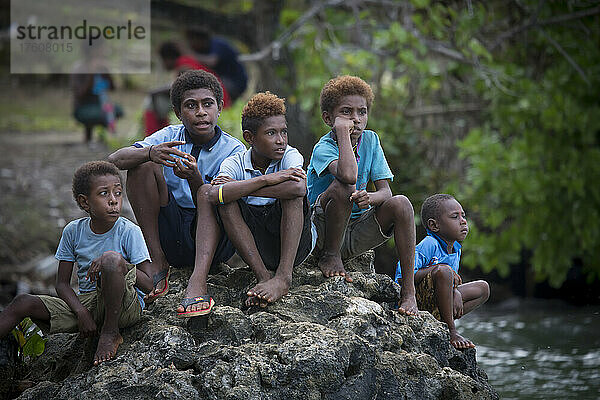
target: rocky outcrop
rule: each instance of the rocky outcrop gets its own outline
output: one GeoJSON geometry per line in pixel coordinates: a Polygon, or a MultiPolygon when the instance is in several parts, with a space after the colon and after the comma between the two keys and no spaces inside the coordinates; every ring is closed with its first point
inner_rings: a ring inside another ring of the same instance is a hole
{"type": "Polygon", "coordinates": [[[217,304],[209,318],[177,319],[174,311],[186,286],[190,270],[174,270],[170,279],[170,293],[145,310],[142,322],[122,332],[125,340],[115,359],[96,367],[91,365],[95,344],[85,342],[76,335],[59,334],[49,337],[46,353],[30,366],[30,379],[40,383],[21,394],[20,399],[96,399],[100,398],[147,399],[369,399],[498,399],[497,395],[487,382],[487,375],[476,365],[475,350],[458,351],[450,346],[447,328],[425,311],[415,318],[400,315],[390,307],[398,299],[399,289],[390,278],[372,272],[372,253],[367,253],[347,267],[361,272],[353,272],[354,283],[347,283],[340,277],[326,279],[310,262],[295,269],[291,293],[267,308],[241,309],[245,291],[254,283],[253,273],[247,268],[234,268],[221,264],[210,276],[209,289],[217,304]]]}

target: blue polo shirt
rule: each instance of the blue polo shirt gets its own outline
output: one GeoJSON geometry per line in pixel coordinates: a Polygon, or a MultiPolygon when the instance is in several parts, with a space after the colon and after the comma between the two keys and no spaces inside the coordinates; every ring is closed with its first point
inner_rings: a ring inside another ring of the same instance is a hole
{"type": "MultiPolygon", "coordinates": [[[[373,131],[369,130],[364,130],[357,143],[357,159],[358,173],[356,185],[356,190],[365,190],[369,181],[375,181],[383,179],[388,179],[393,180],[393,176],[386,159],[377,134],[373,131]]],[[[307,174],[308,186],[308,199],[312,207],[320,194],[325,191],[334,180],[334,176],[329,172],[328,167],[330,163],[339,159],[339,149],[331,131],[323,136],[315,146],[313,150],[307,174]]],[[[351,218],[358,218],[364,211],[354,204],[352,210],[351,218]]]]}
{"type": "MultiPolygon", "coordinates": [[[[215,126],[215,135],[208,143],[195,147],[200,149],[197,159],[198,169],[205,183],[210,183],[219,171],[222,161],[233,154],[245,151],[245,146],[238,139],[221,130],[219,126],[215,126]]],[[[145,147],[171,141],[183,141],[187,143],[178,147],[180,151],[191,154],[194,147],[191,138],[182,124],[167,126],[142,140],[134,143],[133,146],[138,147],[145,147]]],[[[163,173],[169,190],[180,207],[187,208],[195,208],[190,189],[187,181],[176,176],[172,167],[163,166],[163,173]]]]}
{"type": "MultiPolygon", "coordinates": [[[[218,176],[226,176],[236,180],[243,180],[250,179],[263,175],[259,170],[254,169],[251,159],[251,148],[244,152],[235,154],[224,160],[219,171],[218,176]]],[[[297,149],[288,145],[281,160],[271,160],[270,164],[265,171],[265,175],[268,174],[291,168],[302,168],[304,162],[303,157],[297,149]]],[[[277,199],[261,197],[248,196],[242,199],[248,204],[260,206],[274,203],[277,199]]]]}
{"type": "MultiPolygon", "coordinates": [[[[452,253],[447,253],[447,245],[444,240],[434,233],[428,230],[427,235],[415,248],[415,264],[414,271],[436,265],[441,264],[449,265],[458,274],[459,265],[461,254],[461,244],[456,241],[455,240],[452,253]]],[[[398,261],[395,278],[396,282],[401,283],[401,265],[398,261]]]]}

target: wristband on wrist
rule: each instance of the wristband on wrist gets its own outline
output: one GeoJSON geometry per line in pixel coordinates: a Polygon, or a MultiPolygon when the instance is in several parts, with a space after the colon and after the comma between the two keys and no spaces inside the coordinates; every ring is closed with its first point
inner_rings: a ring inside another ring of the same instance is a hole
{"type": "Polygon", "coordinates": [[[218,200],[221,205],[225,204],[224,203],[223,196],[223,185],[221,185],[219,186],[218,195],[218,200]]]}
{"type": "Polygon", "coordinates": [[[153,146],[152,144],[149,148],[148,153],[148,161],[151,161],[151,150],[153,146]]]}

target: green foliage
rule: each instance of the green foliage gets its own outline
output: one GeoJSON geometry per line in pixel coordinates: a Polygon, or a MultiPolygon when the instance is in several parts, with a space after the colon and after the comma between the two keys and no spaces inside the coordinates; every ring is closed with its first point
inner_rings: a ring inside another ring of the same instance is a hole
{"type": "Polygon", "coordinates": [[[43,333],[41,332],[40,328],[35,325],[30,318],[26,318],[17,325],[12,331],[12,333],[18,344],[19,348],[19,355],[22,359],[25,357],[39,357],[44,351],[47,339],[43,337],[43,333]]]}

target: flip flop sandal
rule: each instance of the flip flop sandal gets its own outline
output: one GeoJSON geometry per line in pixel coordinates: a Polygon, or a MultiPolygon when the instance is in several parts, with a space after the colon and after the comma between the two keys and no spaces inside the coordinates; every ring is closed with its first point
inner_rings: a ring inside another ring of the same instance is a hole
{"type": "Polygon", "coordinates": [[[153,286],[155,290],[157,285],[157,284],[164,280],[165,284],[164,289],[159,292],[154,291],[154,295],[147,297],[146,303],[150,304],[158,298],[163,296],[167,294],[169,290],[169,284],[168,280],[170,273],[170,267],[166,268],[168,269],[164,269],[153,275],[152,280],[153,278],[153,286]]]}
{"type": "Polygon", "coordinates": [[[183,298],[180,303],[184,308],[184,310],[187,310],[189,306],[209,302],[209,307],[205,309],[192,311],[177,312],[177,316],[180,318],[187,318],[210,314],[215,303],[211,296],[205,295],[207,296],[201,296],[189,298],[183,298]]]}

